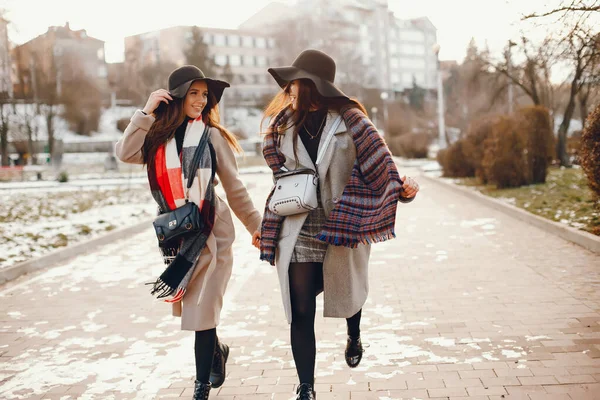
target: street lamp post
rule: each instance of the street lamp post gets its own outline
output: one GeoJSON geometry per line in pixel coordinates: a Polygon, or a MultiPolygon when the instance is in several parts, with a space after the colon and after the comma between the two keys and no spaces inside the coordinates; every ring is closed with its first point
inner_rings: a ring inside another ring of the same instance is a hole
{"type": "MultiPolygon", "coordinates": [[[[508,110],[509,114],[513,114],[513,87],[511,79],[509,77],[508,82],[508,110]]],[[[510,77],[511,71],[511,48],[517,44],[511,40],[509,40],[506,54],[507,64],[507,73],[510,77]]]]}
{"type": "Polygon", "coordinates": [[[443,85],[442,73],[441,72],[439,56],[440,46],[438,43],[433,46],[433,50],[436,56],[437,70],[437,84],[438,126],[438,132],[439,148],[441,149],[447,147],[445,132],[444,102],[443,85]]]}
{"type": "Polygon", "coordinates": [[[372,107],[371,110],[371,112],[373,123],[375,126],[375,127],[379,126],[377,124],[377,114],[378,110],[377,107],[372,107]]]}
{"type": "Polygon", "coordinates": [[[388,91],[385,91],[381,92],[380,97],[383,103],[383,121],[382,123],[383,127],[384,135],[387,134],[388,113],[387,106],[387,100],[389,96],[387,92],[388,91]]]}

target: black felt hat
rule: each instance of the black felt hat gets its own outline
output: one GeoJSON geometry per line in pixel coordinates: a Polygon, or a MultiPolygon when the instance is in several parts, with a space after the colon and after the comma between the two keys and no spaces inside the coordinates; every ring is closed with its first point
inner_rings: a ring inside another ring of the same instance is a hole
{"type": "Polygon", "coordinates": [[[309,79],[314,83],[318,91],[322,96],[331,98],[335,97],[348,98],[341,90],[334,85],[336,69],[335,61],[329,55],[317,50],[304,50],[296,59],[291,66],[270,68],[269,67],[268,71],[278,83],[280,87],[284,88],[289,82],[298,79],[309,79]]]}
{"type": "Polygon", "coordinates": [[[193,82],[198,80],[202,80],[206,81],[209,92],[215,96],[217,104],[219,102],[222,96],[224,89],[231,85],[227,82],[206,77],[204,73],[197,67],[192,65],[186,65],[177,69],[170,74],[168,80],[168,89],[171,96],[179,98],[184,98],[193,82]]]}

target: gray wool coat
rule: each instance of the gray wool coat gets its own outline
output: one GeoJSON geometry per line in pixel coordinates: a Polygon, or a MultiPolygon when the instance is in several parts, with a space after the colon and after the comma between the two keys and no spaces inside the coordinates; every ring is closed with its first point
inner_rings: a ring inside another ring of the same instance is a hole
{"type": "MultiPolygon", "coordinates": [[[[323,265],[324,293],[324,317],[349,318],[358,312],[363,306],[367,298],[369,289],[368,274],[368,267],[371,245],[360,245],[356,248],[328,245],[323,265]]],[[[326,217],[328,216],[339,200],[350,177],[357,155],[353,139],[343,120],[335,132],[318,168],[321,199],[326,217]]],[[[308,213],[303,213],[286,217],[281,227],[275,259],[279,280],[284,309],[289,324],[292,320],[289,279],[289,266],[295,244],[308,213]]],[[[289,127],[281,139],[280,150],[286,158],[285,165],[289,170],[296,169],[296,163],[293,150],[293,127],[289,127]]],[[[313,163],[300,138],[297,142],[298,168],[315,168],[313,163]]],[[[330,110],[320,140],[321,147],[335,120],[339,114],[330,110]]],[[[408,202],[413,199],[407,199],[402,202],[408,202]]]]}

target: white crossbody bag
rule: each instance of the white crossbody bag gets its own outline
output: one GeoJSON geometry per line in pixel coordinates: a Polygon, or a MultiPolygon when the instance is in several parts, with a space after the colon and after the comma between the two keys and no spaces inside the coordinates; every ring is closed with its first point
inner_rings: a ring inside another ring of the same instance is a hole
{"type": "MultiPolygon", "coordinates": [[[[287,216],[311,211],[318,207],[317,190],[319,179],[318,172],[309,168],[300,169],[289,171],[283,166],[282,171],[275,176],[276,181],[274,191],[269,204],[269,210],[280,216],[287,216]]],[[[342,117],[339,115],[332,125],[322,146],[319,150],[315,165],[317,169],[335,132],[342,121],[342,117]]]]}

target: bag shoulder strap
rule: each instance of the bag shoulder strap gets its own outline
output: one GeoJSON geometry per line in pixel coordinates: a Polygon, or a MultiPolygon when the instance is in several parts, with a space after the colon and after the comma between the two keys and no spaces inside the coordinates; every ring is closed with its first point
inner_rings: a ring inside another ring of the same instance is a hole
{"type": "Polygon", "coordinates": [[[343,116],[339,115],[338,116],[332,125],[323,144],[323,145],[319,150],[316,162],[315,163],[316,166],[321,162],[323,158],[327,148],[334,134],[342,121],[342,117],[343,116]]]}
{"type": "MultiPolygon", "coordinates": [[[[201,138],[197,147],[196,148],[192,161],[190,165],[190,170],[187,176],[188,176],[187,189],[189,190],[193,183],[193,176],[194,172],[198,169],[202,155],[206,146],[208,142],[208,132],[209,128],[208,124],[206,124],[201,138]]],[[[187,199],[187,192],[186,197],[187,199]]]]}

